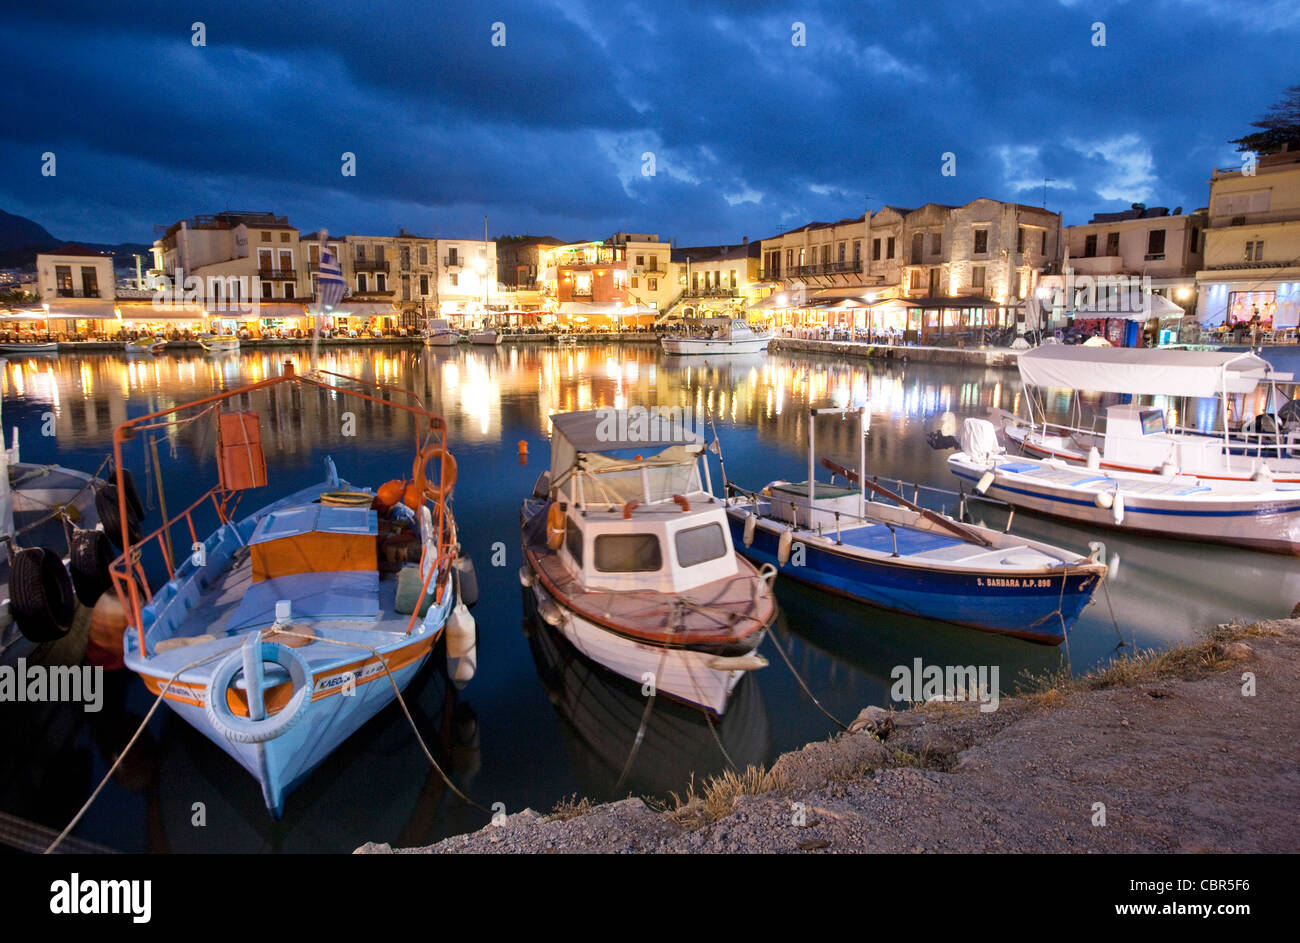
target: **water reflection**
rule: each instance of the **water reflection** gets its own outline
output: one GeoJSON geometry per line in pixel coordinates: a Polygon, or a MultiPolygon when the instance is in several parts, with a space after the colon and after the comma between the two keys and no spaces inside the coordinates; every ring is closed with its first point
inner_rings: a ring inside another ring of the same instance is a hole
{"type": "MultiPolygon", "coordinates": [[[[806,476],[807,403],[869,399],[868,469],[878,474],[952,489],[945,455],[924,442],[930,428],[956,434],[963,419],[992,409],[1021,410],[1023,394],[1015,371],[879,363],[777,353],[742,357],[663,358],[652,344],[595,344],[557,349],[534,345],[449,349],[411,347],[327,349],[319,366],[412,391],[447,419],[461,474],[454,499],[463,543],[478,567],[479,675],[454,704],[436,673],[419,681],[417,721],[439,757],[476,800],[544,811],[572,792],[604,799],[616,782],[639,721],[640,695],[537,633],[520,631],[518,507],[546,460],[550,415],[597,406],[674,405],[715,417],[728,477],[747,487],[806,476]],[[529,465],[515,458],[519,439],[530,443],[529,465]]],[[[1059,650],[871,610],[778,579],[782,618],[777,634],[798,671],[829,712],[848,721],[866,704],[887,704],[890,669],[920,656],[927,664],[997,664],[1004,690],[1023,675],[1055,670],[1067,655],[1076,671],[1110,658],[1120,636],[1141,646],[1169,645],[1219,621],[1286,615],[1300,596],[1300,575],[1289,558],[1090,530],[1021,513],[1014,518],[1017,531],[1079,551],[1098,538],[1122,562],[1059,650]]],[[[266,820],[255,785],[198,734],[162,712],[149,724],[149,744],[126,780],[110,786],[77,835],[122,850],[348,849],[365,840],[418,843],[486,824],[486,815],[450,797],[419,751],[400,712],[388,711],[352,739],[293,796],[280,826],[266,820]],[[208,808],[208,828],[189,826],[194,801],[208,808]]],[[[19,428],[24,460],[94,469],[109,449],[115,423],[279,373],[286,358],[301,372],[309,367],[309,352],[292,349],[214,356],[180,351],[149,359],[100,354],[11,359],[3,371],[4,423],[19,428]],[[52,417],[54,436],[40,434],[52,417]]],[[[272,488],[245,498],[246,508],[320,479],[324,455],[331,454],[345,479],[371,485],[409,473],[415,428],[406,413],[296,385],[252,394],[239,406],[260,412],[272,488]]],[[[125,678],[113,725],[69,713],[30,721],[50,734],[6,744],[0,809],[61,829],[150,704],[136,680],[125,678]]],[[[737,765],[761,762],[832,732],[833,724],[808,700],[781,660],[769,652],[770,667],[745,680],[744,709],[728,713],[717,734],[737,765]]],[[[624,787],[662,796],[726,763],[709,727],[671,707],[660,720],[624,787]]],[[[180,508],[202,494],[214,479],[212,432],[197,424],[159,430],[167,506],[180,508]]],[[[819,454],[856,466],[856,422],[825,420],[818,428],[819,454]]],[[[155,489],[140,446],[128,447],[156,527],[155,489]]],[[[1069,395],[1052,393],[1048,404],[1062,419],[1070,413],[1069,395]]],[[[983,522],[1000,528],[1006,512],[980,507],[983,522]]],[[[712,456],[714,482],[723,471],[712,456]]]]}

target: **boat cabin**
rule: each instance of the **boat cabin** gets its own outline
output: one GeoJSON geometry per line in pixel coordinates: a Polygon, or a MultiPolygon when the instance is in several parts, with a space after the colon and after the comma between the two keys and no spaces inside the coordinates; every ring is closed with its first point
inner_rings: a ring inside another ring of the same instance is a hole
{"type": "Polygon", "coordinates": [[[550,496],[563,511],[565,533],[559,556],[587,590],[641,590],[666,593],[681,592],[740,572],[723,505],[712,496],[703,439],[671,418],[637,408],[626,410],[603,409],[553,416],[550,496]]]}

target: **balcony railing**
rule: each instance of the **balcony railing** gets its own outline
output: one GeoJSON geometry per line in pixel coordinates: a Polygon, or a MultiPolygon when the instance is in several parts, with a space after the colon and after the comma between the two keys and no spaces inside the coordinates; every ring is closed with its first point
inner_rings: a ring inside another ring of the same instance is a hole
{"type": "Polygon", "coordinates": [[[387,274],[390,270],[390,262],[387,260],[362,260],[358,259],[353,261],[353,271],[368,271],[366,272],[381,271],[387,274]]]}
{"type": "Polygon", "coordinates": [[[734,287],[724,286],[711,286],[707,287],[695,287],[690,289],[686,294],[690,297],[701,298],[699,297],[708,298],[719,297],[734,298],[739,297],[739,289],[734,287]]]}
{"type": "Polygon", "coordinates": [[[287,269],[281,268],[277,269],[269,268],[260,268],[257,273],[259,278],[264,281],[292,281],[296,280],[297,274],[295,270],[291,268],[287,269]]]}
{"type": "Polygon", "coordinates": [[[1209,226],[1216,229],[1237,226],[1252,225],[1264,223],[1300,221],[1300,208],[1283,209],[1232,215],[1211,216],[1209,226]]]}
{"type": "Polygon", "coordinates": [[[391,300],[396,294],[396,289],[379,289],[358,289],[351,291],[348,297],[358,300],[391,300]]]}
{"type": "Polygon", "coordinates": [[[97,288],[93,289],[79,289],[59,288],[57,291],[57,297],[82,298],[97,298],[101,297],[101,293],[97,288]]]}
{"type": "Polygon", "coordinates": [[[773,280],[783,278],[787,279],[814,276],[821,276],[839,274],[860,274],[863,269],[862,259],[858,259],[787,267],[783,270],[775,269],[769,272],[760,271],[760,278],[773,280]]]}
{"type": "Polygon", "coordinates": [[[443,265],[446,267],[464,267],[465,263],[464,259],[458,256],[448,255],[443,257],[443,265]]]}

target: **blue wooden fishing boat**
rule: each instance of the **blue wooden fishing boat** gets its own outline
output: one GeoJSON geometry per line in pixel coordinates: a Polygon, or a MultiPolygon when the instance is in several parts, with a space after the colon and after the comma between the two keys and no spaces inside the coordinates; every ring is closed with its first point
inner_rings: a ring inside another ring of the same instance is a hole
{"type": "Polygon", "coordinates": [[[919,506],[858,473],[826,460],[823,464],[848,481],[848,486],[815,481],[815,423],[818,415],[858,413],[860,470],[865,467],[866,410],[828,406],[809,410],[809,477],[805,482],[772,481],[758,493],[728,483],[727,513],[736,548],[754,562],[778,566],[781,575],[859,602],[920,617],[1048,644],[1060,644],[1107,573],[1097,551],[1090,558],[1047,544],[964,522],[919,506]]]}
{"type": "Polygon", "coordinates": [[[462,684],[473,673],[475,625],[459,596],[458,540],[449,502],[457,468],[448,450],[445,421],[419,406],[408,392],[320,371],[300,376],[286,360],[281,376],[121,423],[113,434],[117,468],[122,469],[123,443],[139,435],[184,423],[216,420],[218,483],[152,534],[140,535],[122,508],[121,556],[108,568],[126,614],[124,661],[154,694],[248,770],[260,782],[266,806],[278,819],[287,794],[340,744],[386,705],[397,699],[446,633],[449,677],[462,684]],[[292,384],[408,413],[416,453],[410,479],[392,480],[374,490],[348,485],[328,460],[325,478],[238,519],[233,512],[243,496],[268,484],[257,414],[228,409],[261,389],[292,384]],[[216,526],[205,539],[201,516],[215,513],[216,526]],[[154,590],[149,575],[161,569],[165,578],[154,590]]]}

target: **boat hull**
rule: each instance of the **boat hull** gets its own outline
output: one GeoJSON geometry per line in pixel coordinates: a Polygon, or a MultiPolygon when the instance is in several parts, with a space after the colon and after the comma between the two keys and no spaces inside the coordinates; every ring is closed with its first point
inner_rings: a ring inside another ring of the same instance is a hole
{"type": "Polygon", "coordinates": [[[727,513],[736,550],[755,563],[775,565],[783,576],[874,607],[1045,644],[1060,644],[1089,601],[1099,582],[1093,567],[1036,572],[1017,575],[1003,571],[940,569],[865,558],[813,540],[801,541],[805,553],[803,565],[779,564],[778,550],[783,524],[761,520],[756,523],[753,542],[746,548],[743,538],[745,512],[734,508],[727,513]]]}
{"type": "Polygon", "coordinates": [[[662,348],[665,353],[681,355],[728,354],[742,354],[766,351],[770,342],[771,337],[758,337],[738,339],[679,338],[665,337],[660,339],[662,348]]]}
{"type": "Polygon", "coordinates": [[[457,333],[447,333],[432,335],[426,335],[423,339],[424,346],[429,347],[453,347],[457,345],[460,339],[457,333]]]}
{"type": "MultiPolygon", "coordinates": [[[[1290,555],[1300,555],[1300,488],[1291,497],[1282,492],[1277,497],[1257,498],[1245,493],[1214,500],[1151,496],[1125,491],[1123,520],[1117,520],[1113,510],[1096,505],[1097,491],[1033,481],[1029,476],[998,470],[985,494],[1023,509],[1103,528],[1170,539],[1189,539],[1290,555]]],[[[949,457],[950,470],[961,480],[974,486],[989,468],[970,461],[962,452],[949,457]]],[[[1069,466],[1068,471],[1087,477],[1090,471],[1069,466]]]]}

